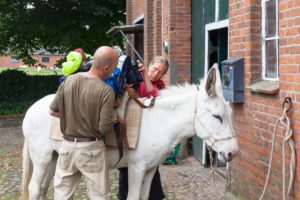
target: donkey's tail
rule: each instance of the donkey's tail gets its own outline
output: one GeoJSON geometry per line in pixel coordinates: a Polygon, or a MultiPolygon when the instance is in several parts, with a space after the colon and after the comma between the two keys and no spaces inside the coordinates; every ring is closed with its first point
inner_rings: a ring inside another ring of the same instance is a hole
{"type": "Polygon", "coordinates": [[[32,164],[30,157],[28,146],[26,140],[24,142],[23,152],[22,169],[23,169],[22,174],[22,200],[28,200],[29,198],[29,193],[28,188],[29,184],[32,174],[33,169],[32,164]]]}

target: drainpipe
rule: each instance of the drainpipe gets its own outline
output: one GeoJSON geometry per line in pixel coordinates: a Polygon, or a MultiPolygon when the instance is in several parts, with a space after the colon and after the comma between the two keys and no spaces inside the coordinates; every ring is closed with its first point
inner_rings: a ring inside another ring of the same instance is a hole
{"type": "Polygon", "coordinates": [[[170,84],[176,84],[177,76],[178,67],[178,63],[173,61],[172,59],[171,52],[170,54],[172,46],[170,32],[173,31],[173,27],[171,27],[172,21],[172,0],[168,0],[168,8],[169,22],[169,26],[167,31],[169,35],[168,44],[168,58],[170,66],[170,84]]]}

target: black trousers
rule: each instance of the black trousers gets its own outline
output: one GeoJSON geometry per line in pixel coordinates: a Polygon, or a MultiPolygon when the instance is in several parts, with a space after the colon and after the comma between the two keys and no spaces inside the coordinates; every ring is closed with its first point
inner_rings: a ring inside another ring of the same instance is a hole
{"type": "MultiPolygon", "coordinates": [[[[149,200],[162,200],[165,196],[163,192],[162,186],[161,184],[160,175],[158,169],[158,167],[154,175],[151,185],[149,197],[149,200]]],[[[119,190],[117,195],[119,200],[126,200],[128,192],[128,168],[119,168],[119,190]]]]}

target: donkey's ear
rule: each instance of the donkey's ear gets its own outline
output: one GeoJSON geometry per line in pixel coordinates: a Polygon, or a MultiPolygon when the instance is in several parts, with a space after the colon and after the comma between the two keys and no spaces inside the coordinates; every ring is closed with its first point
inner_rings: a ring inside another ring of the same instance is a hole
{"type": "MultiPolygon", "coordinates": [[[[213,66],[209,71],[206,79],[206,83],[205,86],[206,92],[208,95],[208,96],[212,97],[216,96],[216,81],[217,77],[216,70],[213,66]]],[[[216,65],[215,63],[214,67],[216,65]]]]}
{"type": "Polygon", "coordinates": [[[219,70],[218,65],[216,62],[210,69],[207,76],[205,86],[206,91],[208,95],[212,97],[217,95],[221,97],[223,96],[223,92],[221,80],[220,74],[219,70]]]}

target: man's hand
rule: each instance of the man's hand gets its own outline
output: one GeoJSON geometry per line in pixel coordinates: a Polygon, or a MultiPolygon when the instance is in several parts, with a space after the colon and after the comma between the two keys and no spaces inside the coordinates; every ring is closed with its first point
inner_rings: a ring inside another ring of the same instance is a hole
{"type": "Polygon", "coordinates": [[[55,112],[50,109],[49,112],[50,115],[55,117],[60,118],[60,116],[59,112],[55,112]]]}

